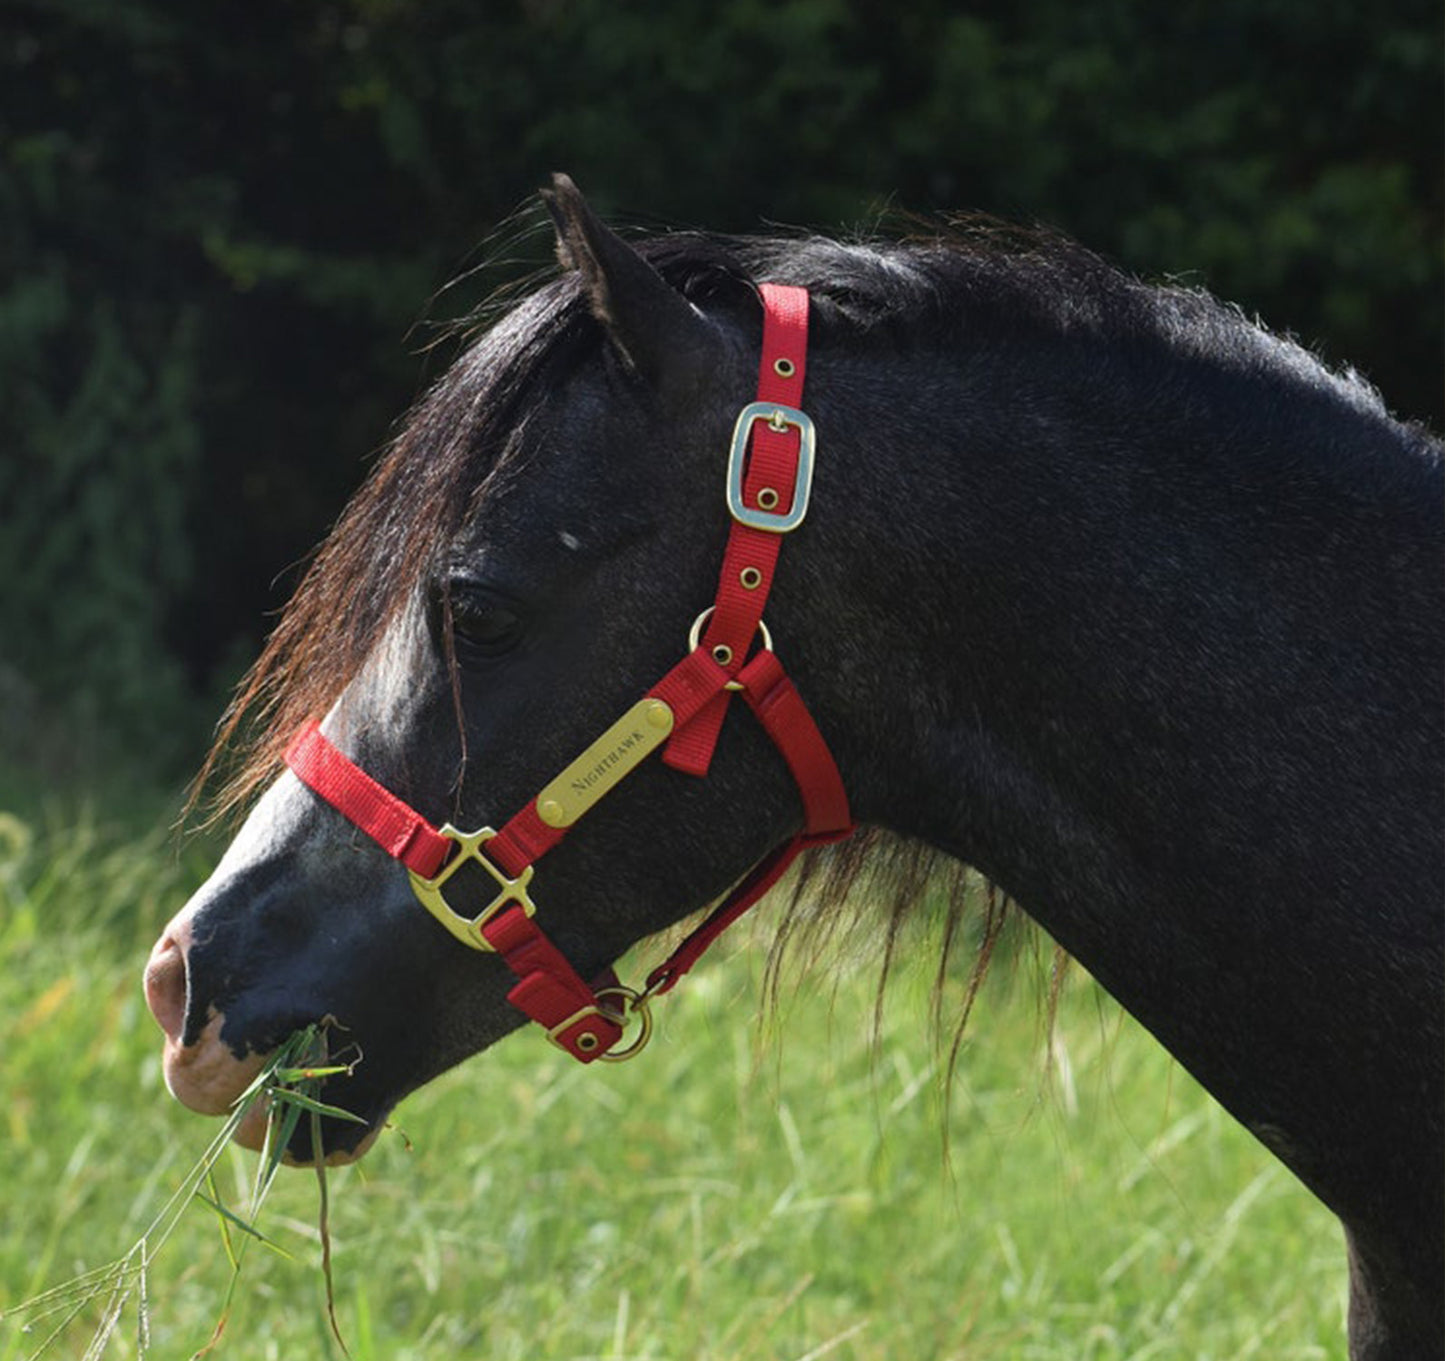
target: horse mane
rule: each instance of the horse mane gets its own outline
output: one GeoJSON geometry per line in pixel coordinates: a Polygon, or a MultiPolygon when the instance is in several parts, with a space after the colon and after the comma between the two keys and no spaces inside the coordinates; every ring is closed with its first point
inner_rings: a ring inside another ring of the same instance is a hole
{"type": "MultiPolygon", "coordinates": [[[[490,306],[452,330],[466,342],[461,356],[415,405],[314,557],[257,661],[239,685],[192,790],[191,807],[211,783],[220,786],[211,804],[215,816],[237,814],[280,772],[284,745],[305,720],[327,712],[426,577],[438,547],[450,541],[485,498],[491,480],[505,475],[519,429],[556,380],[604,342],[573,275],[552,272],[504,290],[490,306]]],[[[737,237],[682,231],[639,240],[635,247],[682,293],[700,306],[737,304],[763,279],[806,286],[819,309],[903,348],[969,334],[1080,336],[1212,355],[1243,368],[1264,366],[1334,402],[1385,417],[1378,394],[1354,372],[1334,373],[1293,342],[1272,335],[1200,289],[1143,284],[1063,235],[974,216],[939,225],[914,221],[893,238],[844,241],[813,235],[737,237]]],[[[784,959],[816,957],[822,945],[844,945],[852,922],[867,921],[869,952],[878,955],[877,903],[886,919],[880,968],[886,979],[912,908],[927,899],[942,911],[943,946],[934,996],[937,1020],[952,948],[973,931],[974,960],[965,983],[965,1017],[1010,915],[1011,903],[989,883],[966,883],[966,870],[927,847],[867,830],[849,842],[805,857],[769,959],[769,990],[775,998],[784,959]]],[[[1057,954],[1048,1010],[1057,1002],[1063,955],[1057,954]]]]}
{"type": "Polygon", "coordinates": [[[256,662],[243,677],[216,730],[213,743],[191,790],[192,809],[212,782],[220,786],[209,802],[212,818],[242,813],[280,772],[285,744],[302,723],[329,710],[425,578],[436,551],[460,529],[506,461],[508,431],[524,417],[541,371],[568,358],[586,321],[576,282],[564,276],[540,286],[502,323],[470,347],[416,404],[316,552],[256,662]]]}

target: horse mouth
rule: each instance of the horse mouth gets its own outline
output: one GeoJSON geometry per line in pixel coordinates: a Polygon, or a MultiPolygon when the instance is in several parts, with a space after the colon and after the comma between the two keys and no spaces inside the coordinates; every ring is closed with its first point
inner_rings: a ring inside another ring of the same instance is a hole
{"type": "MultiPolygon", "coordinates": [[[[285,1165],[295,1167],[313,1167],[319,1162],[328,1167],[339,1167],[359,1161],[369,1152],[381,1130],[380,1123],[369,1125],[351,1147],[324,1146],[319,1161],[309,1126],[304,1120],[281,1157],[285,1165]]],[[[264,1150],[270,1118],[270,1097],[262,1096],[249,1107],[232,1137],[233,1142],[250,1151],[260,1153],[264,1150]]]]}
{"type": "MultiPolygon", "coordinates": [[[[184,922],[161,937],[145,969],[144,987],[147,1003],[163,1033],[162,1069],[167,1089],[185,1108],[207,1116],[229,1116],[237,1109],[275,1051],[271,1045],[238,1056],[221,1036],[226,1016],[212,1006],[199,1033],[189,1040],[186,1031],[185,974],[190,925],[184,922]]],[[[368,1121],[365,1128],[327,1118],[324,1122],[324,1162],[330,1167],[360,1160],[375,1142],[382,1120],[368,1121]]],[[[242,1147],[258,1153],[264,1149],[270,1121],[271,1097],[263,1093],[250,1100],[231,1138],[242,1147]]],[[[316,1161],[311,1122],[304,1119],[294,1132],[283,1159],[290,1165],[312,1165],[316,1161]]]]}
{"type": "Polygon", "coordinates": [[[167,1087],[173,1096],[189,1109],[203,1115],[224,1116],[232,1111],[262,1070],[269,1055],[253,1052],[239,1059],[219,1037],[225,1018],[214,1010],[197,1040],[189,1045],[167,1031],[163,1046],[163,1073],[167,1087]]]}
{"type": "MultiPolygon", "coordinates": [[[[231,1116],[272,1055],[253,1052],[238,1060],[219,1036],[225,1017],[215,1012],[193,1045],[183,1045],[167,1035],[163,1049],[163,1073],[168,1090],[183,1106],[202,1115],[231,1116]]],[[[365,1128],[326,1118],[323,1125],[324,1151],[321,1160],[328,1166],[340,1166],[360,1160],[371,1148],[380,1132],[381,1121],[370,1121],[365,1128]],[[359,1136],[349,1147],[341,1144],[359,1131],[359,1136]]],[[[241,1147],[260,1154],[266,1146],[273,1102],[270,1094],[262,1092],[249,1100],[231,1138],[241,1147]]],[[[289,1166],[311,1166],[317,1161],[311,1122],[303,1118],[292,1136],[282,1159],[289,1166]]]]}
{"type": "Polygon", "coordinates": [[[190,922],[173,923],[154,947],[146,966],[143,983],[147,1005],[163,1033],[163,1073],[170,1093],[189,1109],[205,1115],[227,1115],[264,1066],[265,1055],[253,1052],[238,1058],[220,1038],[224,1017],[213,1006],[198,1036],[187,1039],[187,955],[190,944],[190,922]]]}

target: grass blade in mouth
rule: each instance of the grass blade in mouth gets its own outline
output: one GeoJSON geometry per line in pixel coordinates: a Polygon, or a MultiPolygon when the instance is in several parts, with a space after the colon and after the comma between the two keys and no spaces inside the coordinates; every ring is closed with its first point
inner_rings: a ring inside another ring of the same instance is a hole
{"type": "Polygon", "coordinates": [[[224,1125],[130,1249],[111,1263],[81,1274],[5,1310],[0,1319],[19,1324],[25,1333],[50,1327],[26,1361],[39,1361],[53,1351],[76,1322],[99,1306],[100,1317],[83,1355],[87,1360],[103,1356],[127,1306],[134,1299],[137,1311],[136,1356],[148,1355],[151,1306],[146,1293],[150,1267],[193,1200],[216,1214],[231,1273],[211,1338],[194,1354],[205,1357],[219,1344],[230,1314],[248,1245],[255,1239],[289,1260],[290,1254],[257,1228],[261,1208],[303,1118],[309,1120],[319,1193],[319,1226],[328,1315],[333,1335],[346,1352],[336,1321],[329,1228],[329,1200],[321,1132],[322,1118],[365,1124],[364,1119],[334,1104],[319,1101],[318,1093],[327,1079],[348,1076],[360,1058],[344,1063],[328,1061],[328,1021],[295,1030],[268,1059],[258,1074],[236,1101],[224,1125]],[[266,1104],[267,1128],[247,1207],[242,1214],[224,1205],[213,1172],[236,1131],[258,1102],[266,1104]]]}
{"type": "Polygon", "coordinates": [[[351,1355],[337,1321],[329,1221],[329,1196],[321,1124],[322,1108],[313,1110],[310,1117],[313,1163],[318,1181],[318,1225],[321,1247],[321,1266],[324,1280],[327,1315],[331,1331],[344,1356],[349,1359],[351,1355]]]}

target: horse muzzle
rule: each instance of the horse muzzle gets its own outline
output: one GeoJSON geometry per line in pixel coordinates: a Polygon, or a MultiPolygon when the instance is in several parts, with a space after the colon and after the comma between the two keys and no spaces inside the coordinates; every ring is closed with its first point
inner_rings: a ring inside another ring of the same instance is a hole
{"type": "MultiPolygon", "coordinates": [[[[249,1052],[239,1057],[221,1037],[225,1014],[212,1006],[194,1039],[186,1040],[189,993],[189,957],[192,940],[192,911],[189,904],[168,924],[152,950],[144,972],[144,989],[147,1005],[163,1033],[163,1074],[169,1092],[187,1108],[203,1115],[228,1116],[266,1063],[266,1053],[249,1052]]],[[[269,1110],[264,1097],[248,1107],[233,1136],[236,1143],[254,1152],[264,1146],[269,1110]]],[[[369,1150],[379,1131],[374,1126],[351,1148],[328,1150],[325,1160],[329,1166],[356,1161],[369,1150]]],[[[285,1158],[290,1163],[310,1161],[293,1150],[285,1158]]]]}
{"type": "Polygon", "coordinates": [[[144,990],[148,1006],[164,1035],[163,1070],[168,1090],[189,1109],[208,1115],[226,1115],[262,1068],[264,1055],[251,1053],[239,1058],[220,1038],[225,1016],[212,1008],[198,1034],[187,1041],[188,987],[188,960],[192,939],[191,913],[187,907],[167,926],[151,953],[144,973],[144,990]]]}

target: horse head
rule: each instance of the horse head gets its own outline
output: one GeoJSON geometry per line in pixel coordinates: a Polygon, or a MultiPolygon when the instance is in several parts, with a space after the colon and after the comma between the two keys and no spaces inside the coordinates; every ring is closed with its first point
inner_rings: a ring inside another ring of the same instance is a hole
{"type": "MultiPolygon", "coordinates": [[[[549,199],[565,273],[491,328],[430,394],[326,544],[250,683],[273,709],[251,770],[275,775],[211,877],[166,928],[147,967],[147,998],[165,1033],[166,1082],[181,1101],[202,1113],[227,1111],[274,1047],[297,1026],[326,1019],[333,1047],[360,1059],[330,1098],[367,1121],[366,1131],[328,1121],[327,1148],[337,1159],[359,1154],[400,1096],[518,1027],[526,1017],[506,1000],[515,980],[494,951],[467,949],[420,908],[410,874],[287,769],[275,774],[278,745],[301,718],[317,717],[326,750],[433,823],[498,827],[633,705],[650,684],[698,646],[699,611],[714,595],[729,528],[720,458],[757,373],[762,311],[756,286],[721,264],[672,280],[598,221],[568,179],[559,176],[549,199]]],[[[701,769],[687,774],[659,760],[628,768],[628,776],[538,868],[527,906],[577,977],[592,980],[633,943],[712,901],[800,828],[796,783],[758,725],[730,712],[701,769]]],[[[775,626],[826,609],[834,592],[824,533],[803,553],[790,543],[787,570],[769,604],[775,626]]],[[[804,669],[829,646],[810,628],[789,659],[804,669]]],[[[237,1136],[254,1147],[265,1128],[258,1112],[237,1136]]]]}

